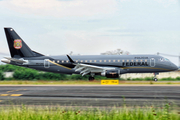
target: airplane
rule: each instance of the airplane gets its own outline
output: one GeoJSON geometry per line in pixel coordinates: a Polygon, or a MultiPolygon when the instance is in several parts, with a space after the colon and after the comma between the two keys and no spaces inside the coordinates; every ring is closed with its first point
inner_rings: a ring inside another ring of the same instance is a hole
{"type": "Polygon", "coordinates": [[[83,55],[71,56],[67,55],[55,56],[47,56],[32,50],[28,47],[28,46],[15,31],[13,28],[4,28],[8,44],[11,57],[3,57],[6,59],[1,59],[2,62],[9,64],[25,67],[34,69],[42,71],[46,71],[50,72],[66,74],[81,74],[82,76],[86,75],[90,75],[89,80],[94,80],[94,76],[99,75],[104,76],[108,78],[119,78],[122,74],[131,73],[154,73],[154,81],[157,81],[156,75],[158,75],[160,71],[161,72],[165,72],[174,71],[178,70],[178,67],[166,58],[163,57],[158,55],[83,55]]]}

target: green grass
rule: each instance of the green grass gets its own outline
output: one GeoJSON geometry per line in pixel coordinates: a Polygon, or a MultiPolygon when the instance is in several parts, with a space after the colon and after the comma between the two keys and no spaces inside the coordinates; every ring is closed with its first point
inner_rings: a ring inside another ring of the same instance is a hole
{"type": "Polygon", "coordinates": [[[128,108],[125,106],[122,108],[114,108],[106,110],[104,110],[96,108],[91,108],[83,110],[77,109],[79,108],[73,109],[65,109],[61,107],[60,106],[55,108],[51,107],[27,107],[23,105],[21,107],[3,108],[0,109],[0,120],[180,120],[180,115],[178,112],[172,111],[169,110],[169,106],[168,104],[161,108],[148,107],[146,108],[128,108]]]}

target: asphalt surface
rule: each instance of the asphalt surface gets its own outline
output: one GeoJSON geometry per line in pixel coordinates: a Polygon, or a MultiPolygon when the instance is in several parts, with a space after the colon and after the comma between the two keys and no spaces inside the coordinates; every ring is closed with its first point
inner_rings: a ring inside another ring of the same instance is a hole
{"type": "Polygon", "coordinates": [[[0,86],[0,106],[20,105],[24,104],[25,105],[39,105],[44,106],[42,105],[63,106],[78,106],[107,107],[111,107],[115,106],[117,107],[121,107],[126,104],[128,106],[149,106],[153,105],[158,106],[162,106],[163,104],[170,103],[174,105],[179,108],[180,108],[180,86],[0,86]]]}

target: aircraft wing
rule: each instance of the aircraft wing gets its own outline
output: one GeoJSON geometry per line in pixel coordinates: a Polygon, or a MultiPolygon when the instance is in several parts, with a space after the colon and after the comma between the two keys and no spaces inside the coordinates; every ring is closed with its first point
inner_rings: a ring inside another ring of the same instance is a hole
{"type": "Polygon", "coordinates": [[[76,65],[75,66],[73,69],[76,71],[79,71],[82,76],[83,76],[89,73],[100,73],[106,70],[112,70],[116,68],[114,67],[102,67],[94,65],[92,65],[81,63],[75,63],[67,54],[67,56],[72,64],[76,65]]]}

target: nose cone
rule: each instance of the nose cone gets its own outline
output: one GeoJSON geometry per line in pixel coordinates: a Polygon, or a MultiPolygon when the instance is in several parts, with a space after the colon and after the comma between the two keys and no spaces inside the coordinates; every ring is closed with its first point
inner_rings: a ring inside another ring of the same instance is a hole
{"type": "Polygon", "coordinates": [[[171,64],[172,70],[174,71],[179,69],[178,66],[172,63],[171,64]]]}

